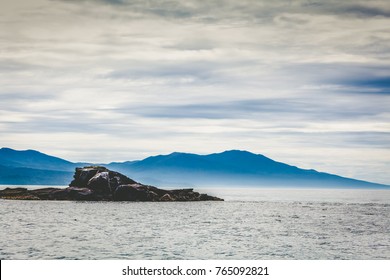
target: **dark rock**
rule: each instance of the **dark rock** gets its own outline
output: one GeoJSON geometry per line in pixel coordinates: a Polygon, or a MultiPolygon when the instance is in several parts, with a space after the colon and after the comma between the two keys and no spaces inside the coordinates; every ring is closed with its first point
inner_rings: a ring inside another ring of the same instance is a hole
{"type": "MultiPolygon", "coordinates": [[[[64,189],[56,188],[43,188],[39,189],[29,190],[28,192],[38,197],[43,200],[57,200],[56,192],[61,191],[65,190],[64,189]]],[[[58,197],[60,197],[64,195],[58,194],[58,197]]],[[[64,200],[63,198],[62,200],[64,200]]]]}
{"type": "Polygon", "coordinates": [[[110,186],[109,174],[110,173],[105,171],[96,174],[89,180],[86,186],[89,189],[98,194],[105,196],[111,196],[112,194],[110,186]]]}
{"type": "Polygon", "coordinates": [[[19,188],[7,188],[1,191],[4,195],[8,195],[10,196],[23,194],[27,192],[27,188],[23,188],[17,187],[19,188]]]}
{"type": "Polygon", "coordinates": [[[112,192],[115,192],[116,188],[121,185],[131,184],[135,184],[138,182],[135,182],[135,181],[120,173],[113,171],[109,171],[109,182],[112,192]]]}
{"type": "Polygon", "coordinates": [[[50,200],[69,200],[69,192],[65,189],[58,189],[50,192],[49,197],[50,200]]]}
{"type": "Polygon", "coordinates": [[[174,201],[174,200],[170,194],[167,193],[161,197],[160,200],[161,201],[174,201]]]}
{"type": "Polygon", "coordinates": [[[67,189],[69,200],[76,200],[87,201],[96,200],[96,198],[92,190],[87,188],[68,187],[67,189]]]}
{"type": "Polygon", "coordinates": [[[148,194],[149,200],[150,201],[159,201],[159,197],[157,193],[156,193],[152,190],[150,190],[148,194]]]}
{"type": "Polygon", "coordinates": [[[89,167],[80,168],[76,168],[74,176],[74,180],[71,182],[69,186],[78,187],[86,187],[90,179],[96,175],[98,173],[102,172],[106,172],[110,171],[107,168],[99,166],[87,166],[89,167]]]}
{"type": "Polygon", "coordinates": [[[210,196],[206,194],[199,194],[199,197],[198,197],[200,201],[221,201],[222,199],[216,197],[210,196]]]}
{"type": "Polygon", "coordinates": [[[118,186],[114,194],[114,200],[117,201],[150,201],[148,198],[148,194],[147,190],[141,188],[137,188],[139,184],[130,184],[128,185],[122,185],[118,186]]]}
{"type": "Polygon", "coordinates": [[[213,200],[217,201],[222,199],[204,194],[200,194],[192,189],[188,189],[166,190],[138,183],[124,175],[100,166],[90,166],[82,168],[76,168],[74,178],[68,188],[63,189],[59,188],[46,188],[31,190],[24,188],[17,188],[0,190],[0,198],[11,199],[26,199],[57,200],[99,201],[198,201],[213,200]]]}
{"type": "Polygon", "coordinates": [[[41,199],[37,196],[32,194],[25,188],[7,188],[3,190],[0,190],[0,198],[6,199],[25,200],[37,200],[41,199]]]}

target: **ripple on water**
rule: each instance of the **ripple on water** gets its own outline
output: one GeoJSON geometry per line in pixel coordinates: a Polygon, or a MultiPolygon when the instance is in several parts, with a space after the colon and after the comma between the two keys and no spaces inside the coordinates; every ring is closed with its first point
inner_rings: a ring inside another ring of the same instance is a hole
{"type": "Polygon", "coordinates": [[[0,239],[0,259],[249,259],[390,259],[390,214],[388,203],[357,203],[302,201],[241,201],[182,203],[91,203],[39,201],[1,201],[0,205],[2,229],[0,239]]]}

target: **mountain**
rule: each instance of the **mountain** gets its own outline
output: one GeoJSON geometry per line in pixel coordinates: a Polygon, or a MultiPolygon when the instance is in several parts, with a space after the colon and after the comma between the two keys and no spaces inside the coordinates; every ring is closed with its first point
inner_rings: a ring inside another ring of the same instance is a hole
{"type": "Polygon", "coordinates": [[[0,148],[0,164],[4,166],[13,167],[22,167],[35,169],[50,170],[65,171],[73,171],[76,165],[76,164],[57,157],[47,155],[37,151],[33,150],[19,151],[8,148],[0,148]]]}
{"type": "Polygon", "coordinates": [[[33,185],[67,185],[72,179],[75,167],[85,164],[73,163],[57,157],[47,155],[34,150],[19,151],[8,148],[0,148],[0,184],[33,185]]]}
{"type": "MultiPolygon", "coordinates": [[[[145,159],[136,161],[114,162],[103,166],[122,173],[140,182],[153,185],[172,187],[215,186],[234,187],[257,186],[310,187],[335,187],[386,188],[390,186],[352,179],[313,170],[308,170],[278,162],[259,154],[254,154],[247,151],[232,150],[208,155],[201,155],[175,152],[168,155],[151,156],[145,159]]],[[[64,185],[71,181],[74,168],[78,166],[89,165],[85,163],[73,163],[60,158],[47,155],[34,150],[18,151],[3,147],[0,151],[0,184],[54,184],[64,185]]]]}
{"type": "Polygon", "coordinates": [[[64,171],[46,170],[29,168],[21,167],[11,167],[0,165],[0,184],[9,185],[68,185],[71,180],[74,172],[64,171]]]}
{"type": "Polygon", "coordinates": [[[310,170],[303,169],[275,161],[262,155],[254,154],[247,151],[232,150],[208,155],[202,155],[183,153],[174,153],[167,155],[152,156],[140,161],[108,164],[107,166],[111,168],[127,174],[132,174],[133,178],[149,184],[169,185],[174,186],[178,185],[189,186],[227,186],[225,187],[258,186],[331,187],[387,187],[384,185],[347,178],[331,174],[310,170]]]}

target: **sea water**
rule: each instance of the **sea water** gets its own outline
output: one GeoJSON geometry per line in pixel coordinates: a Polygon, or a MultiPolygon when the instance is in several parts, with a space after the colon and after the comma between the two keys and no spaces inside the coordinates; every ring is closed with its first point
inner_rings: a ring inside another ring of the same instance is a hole
{"type": "Polygon", "coordinates": [[[284,189],[209,189],[199,191],[225,198],[224,202],[96,202],[0,200],[0,259],[390,259],[390,190],[284,189]]]}

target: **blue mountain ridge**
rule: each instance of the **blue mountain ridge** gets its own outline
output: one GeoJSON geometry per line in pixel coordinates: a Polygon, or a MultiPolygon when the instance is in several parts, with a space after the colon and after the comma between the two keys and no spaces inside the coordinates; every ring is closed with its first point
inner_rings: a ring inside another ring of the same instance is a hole
{"type": "Polygon", "coordinates": [[[47,155],[38,151],[32,150],[19,151],[8,148],[0,148],[0,164],[4,166],[13,167],[23,167],[27,168],[49,170],[68,171],[72,171],[78,163],[73,163],[57,157],[47,155]]]}
{"type": "MultiPolygon", "coordinates": [[[[166,155],[151,156],[142,160],[110,163],[102,165],[122,173],[142,183],[172,187],[181,186],[185,187],[202,186],[208,187],[212,186],[235,187],[255,186],[312,187],[387,188],[390,186],[352,179],[313,170],[308,170],[275,161],[262,155],[238,150],[231,150],[226,152],[203,155],[176,152],[166,155]]],[[[18,151],[3,147],[0,151],[0,184],[65,184],[72,179],[74,168],[78,166],[91,165],[91,163],[73,163],[60,158],[47,155],[34,150],[18,151]],[[45,170],[49,175],[45,177],[45,170]]]]}
{"type": "Polygon", "coordinates": [[[72,179],[75,167],[79,166],[88,165],[84,163],[73,163],[57,157],[47,155],[38,151],[32,150],[19,151],[8,148],[0,148],[0,184],[13,185],[67,185],[72,179]]]}

